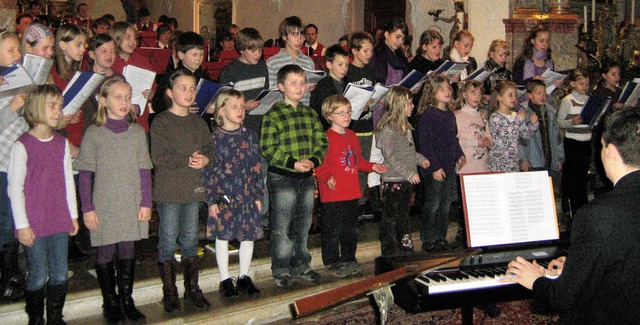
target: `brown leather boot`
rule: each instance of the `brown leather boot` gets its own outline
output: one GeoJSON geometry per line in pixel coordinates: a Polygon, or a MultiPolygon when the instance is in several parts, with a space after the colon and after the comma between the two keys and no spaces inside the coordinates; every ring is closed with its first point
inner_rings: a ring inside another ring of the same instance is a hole
{"type": "Polygon", "coordinates": [[[197,309],[209,309],[211,306],[210,302],[204,297],[203,293],[200,289],[198,283],[199,272],[199,268],[198,257],[196,256],[190,258],[183,261],[184,277],[184,281],[185,289],[184,298],[189,300],[193,305],[197,309]]]}
{"type": "Polygon", "coordinates": [[[178,298],[178,292],[176,284],[175,260],[167,261],[159,264],[160,275],[163,285],[163,300],[162,300],[165,311],[169,313],[176,311],[180,311],[182,309],[178,298]]]}

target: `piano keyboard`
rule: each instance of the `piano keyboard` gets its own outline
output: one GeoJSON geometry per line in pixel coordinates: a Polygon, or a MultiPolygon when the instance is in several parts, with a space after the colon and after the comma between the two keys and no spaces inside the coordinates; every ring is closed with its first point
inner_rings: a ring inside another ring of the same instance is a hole
{"type": "Polygon", "coordinates": [[[416,284],[425,290],[425,294],[435,295],[463,291],[492,288],[517,284],[509,282],[505,283],[499,281],[500,279],[511,276],[506,274],[507,264],[517,256],[521,256],[528,260],[537,260],[539,264],[545,267],[552,258],[557,256],[557,247],[540,248],[514,251],[484,253],[468,257],[463,260],[459,268],[437,270],[423,273],[415,279],[416,284]]]}
{"type": "Polygon", "coordinates": [[[473,270],[454,270],[431,272],[418,277],[414,280],[424,287],[428,288],[428,294],[431,295],[461,291],[495,287],[512,284],[514,283],[503,283],[498,280],[507,277],[506,272],[506,267],[494,267],[492,268],[485,268],[473,270]]]}

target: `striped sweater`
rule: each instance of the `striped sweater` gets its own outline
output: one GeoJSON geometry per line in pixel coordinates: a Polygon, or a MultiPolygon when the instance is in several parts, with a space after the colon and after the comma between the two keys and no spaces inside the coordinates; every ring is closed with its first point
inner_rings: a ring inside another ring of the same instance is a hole
{"type": "Polygon", "coordinates": [[[565,132],[565,137],[571,139],[578,141],[591,141],[591,130],[587,124],[583,124],[573,125],[571,122],[572,119],[580,115],[584,106],[587,101],[589,96],[572,91],[572,93],[563,98],[561,104],[557,117],[558,126],[565,132]]]}

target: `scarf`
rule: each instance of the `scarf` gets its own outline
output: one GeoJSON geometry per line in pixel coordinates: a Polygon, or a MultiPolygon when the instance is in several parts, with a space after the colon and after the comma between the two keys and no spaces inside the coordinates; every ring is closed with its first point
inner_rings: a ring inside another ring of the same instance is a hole
{"type": "MultiPolygon", "coordinates": [[[[469,57],[468,55],[465,57],[461,57],[459,53],[455,47],[451,50],[450,57],[452,62],[468,62],[469,57]]],[[[460,80],[464,80],[468,75],[468,74],[465,68],[461,73],[460,76],[460,80]]]]}

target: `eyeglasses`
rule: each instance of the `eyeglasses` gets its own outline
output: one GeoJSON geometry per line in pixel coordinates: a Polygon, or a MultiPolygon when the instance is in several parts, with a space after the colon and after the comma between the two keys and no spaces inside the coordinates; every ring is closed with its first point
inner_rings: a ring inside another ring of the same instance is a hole
{"type": "Polygon", "coordinates": [[[350,116],[352,114],[352,110],[348,110],[350,111],[333,112],[332,114],[334,114],[338,115],[342,117],[346,116],[350,116]]]}

